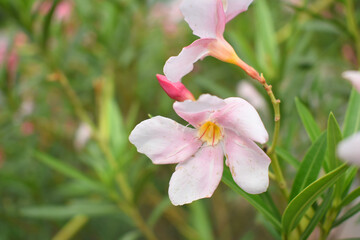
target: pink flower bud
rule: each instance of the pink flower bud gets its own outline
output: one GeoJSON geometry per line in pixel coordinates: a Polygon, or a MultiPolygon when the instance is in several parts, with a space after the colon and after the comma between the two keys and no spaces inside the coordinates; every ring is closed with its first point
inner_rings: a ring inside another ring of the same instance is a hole
{"type": "Polygon", "coordinates": [[[195,99],[192,93],[180,82],[172,82],[167,79],[164,75],[157,74],[156,76],[158,80],[160,85],[169,97],[177,101],[182,102],[186,100],[190,100],[195,101],[195,99]]]}

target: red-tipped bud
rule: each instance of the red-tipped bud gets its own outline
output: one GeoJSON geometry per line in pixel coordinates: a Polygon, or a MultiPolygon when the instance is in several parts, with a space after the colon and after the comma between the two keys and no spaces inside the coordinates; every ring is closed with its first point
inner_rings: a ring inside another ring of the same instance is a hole
{"type": "Polygon", "coordinates": [[[190,100],[195,101],[195,99],[192,93],[180,82],[172,82],[167,79],[164,75],[157,74],[156,76],[158,80],[160,85],[167,95],[171,98],[177,101],[182,102],[186,100],[190,100]]]}

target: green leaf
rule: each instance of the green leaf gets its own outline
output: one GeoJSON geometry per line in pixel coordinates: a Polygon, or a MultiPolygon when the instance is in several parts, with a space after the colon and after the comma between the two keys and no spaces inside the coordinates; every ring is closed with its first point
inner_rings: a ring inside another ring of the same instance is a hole
{"type": "Polygon", "coordinates": [[[353,166],[349,168],[349,169],[345,175],[345,179],[343,185],[343,197],[345,197],[349,190],[353,181],[356,176],[358,169],[358,168],[353,166]]]}
{"type": "Polygon", "coordinates": [[[330,113],[328,121],[327,140],[327,157],[326,161],[330,171],[336,168],[340,165],[340,161],[337,159],[336,154],[336,148],[338,143],[342,140],[342,136],[340,128],[337,122],[333,113],[330,113]]]}
{"type": "Polygon", "coordinates": [[[293,166],[296,170],[299,169],[300,165],[300,162],[294,157],[288,151],[283,148],[279,147],[276,147],[276,154],[282,159],[293,166]]]}
{"type": "Polygon", "coordinates": [[[334,184],[340,177],[344,175],[344,174],[348,168],[346,164],[343,165],[327,174],[311,184],[296,196],[289,204],[285,210],[282,219],[283,232],[288,235],[297,225],[306,212],[321,194],[334,184]]]}
{"type": "Polygon", "coordinates": [[[297,98],[295,98],[296,107],[299,115],[305,128],[307,133],[310,138],[310,139],[313,143],[321,134],[321,131],[319,127],[315,121],[312,115],[305,105],[297,98]]]}
{"type": "Polygon", "coordinates": [[[346,196],[340,205],[340,207],[343,207],[347,205],[357,198],[358,197],[360,196],[360,187],[357,188],[350,193],[350,194],[346,196]]]}
{"type": "Polygon", "coordinates": [[[228,168],[225,168],[223,174],[222,181],[233,190],[237,193],[239,194],[245,199],[262,214],[263,214],[266,219],[270,222],[271,222],[275,229],[280,230],[281,226],[280,219],[277,218],[275,214],[272,213],[272,212],[261,198],[260,196],[256,195],[252,195],[247,193],[240,188],[234,181],[228,168]]]}
{"type": "MultiPolygon", "coordinates": [[[[336,150],[338,144],[342,139],[342,134],[340,128],[336,119],[333,113],[331,112],[328,119],[327,134],[327,151],[325,161],[327,163],[323,164],[327,167],[324,167],[325,171],[328,172],[333,170],[339,166],[341,165],[341,163],[337,157],[336,150]]],[[[345,180],[343,176],[340,180],[336,183],[333,197],[336,201],[340,201],[344,185],[343,184],[344,180],[345,180]]]]}
{"type": "Polygon", "coordinates": [[[335,221],[332,227],[333,228],[339,225],[348,219],[356,214],[360,211],[360,203],[357,203],[355,206],[350,209],[343,215],[339,219],[335,221]]]}
{"type": "Polygon", "coordinates": [[[327,194],[326,194],[322,203],[316,210],[316,211],[314,215],[310,221],[306,228],[302,234],[300,238],[300,240],[306,240],[313,231],[319,222],[325,214],[330,206],[332,201],[332,197],[333,191],[334,190],[330,189],[327,194]]]}
{"type": "Polygon", "coordinates": [[[349,100],[349,104],[347,109],[344,123],[343,128],[343,134],[344,138],[348,137],[357,132],[360,131],[360,93],[359,93],[354,89],[353,89],[349,100]]]}
{"type": "Polygon", "coordinates": [[[307,186],[316,180],[321,168],[323,160],[325,156],[326,151],[327,133],[322,134],[310,148],[306,154],[304,158],[296,175],[291,192],[290,196],[290,200],[292,199],[301,191],[307,186]]]}

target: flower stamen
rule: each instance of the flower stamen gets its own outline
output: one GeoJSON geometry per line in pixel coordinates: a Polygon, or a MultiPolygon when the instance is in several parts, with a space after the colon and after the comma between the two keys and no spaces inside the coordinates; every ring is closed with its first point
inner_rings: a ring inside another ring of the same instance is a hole
{"type": "Polygon", "coordinates": [[[198,135],[199,139],[205,142],[209,145],[215,146],[223,137],[222,135],[222,131],[221,127],[214,123],[210,121],[208,121],[201,125],[201,126],[198,131],[198,135]]]}

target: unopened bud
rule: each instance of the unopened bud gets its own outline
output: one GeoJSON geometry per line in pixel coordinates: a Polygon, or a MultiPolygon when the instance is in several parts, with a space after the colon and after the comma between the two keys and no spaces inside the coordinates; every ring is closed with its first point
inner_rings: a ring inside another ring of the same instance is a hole
{"type": "Polygon", "coordinates": [[[180,82],[172,82],[167,79],[164,75],[157,74],[156,76],[158,80],[160,85],[167,95],[171,98],[177,101],[182,102],[186,100],[190,100],[195,101],[195,99],[192,93],[180,82]]]}

